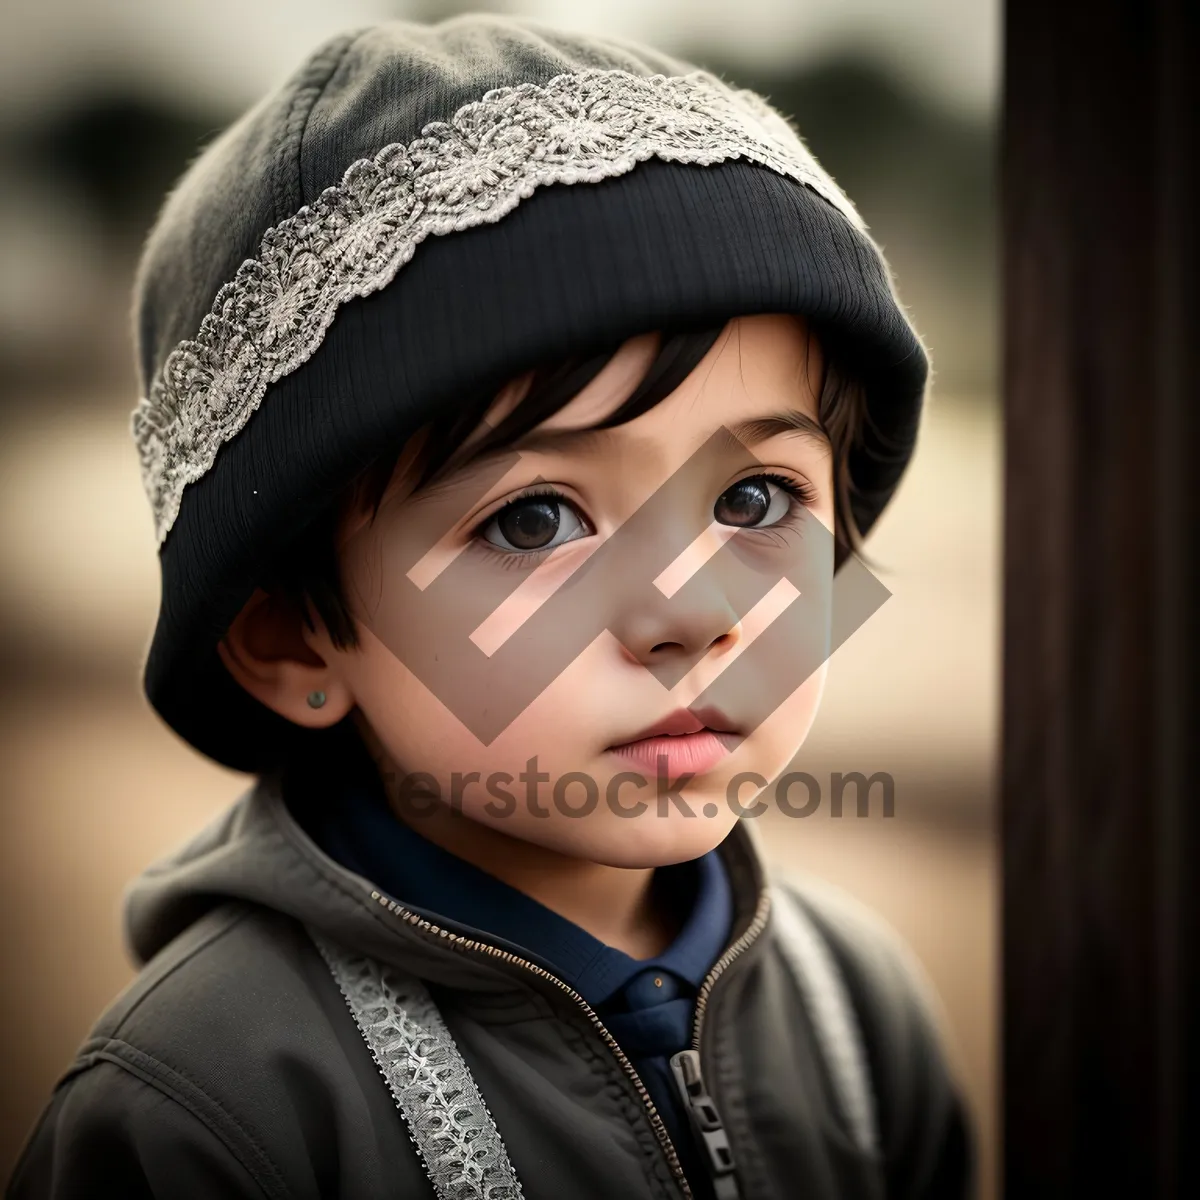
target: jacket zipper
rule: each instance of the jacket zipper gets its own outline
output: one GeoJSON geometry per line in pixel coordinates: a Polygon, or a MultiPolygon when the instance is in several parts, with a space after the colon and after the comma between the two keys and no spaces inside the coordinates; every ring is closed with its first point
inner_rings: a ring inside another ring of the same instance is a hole
{"type": "MultiPolygon", "coordinates": [[[[595,1012],[579,993],[545,969],[518,956],[476,939],[468,938],[436,925],[373,889],[370,896],[383,907],[406,922],[463,950],[478,950],[507,963],[515,964],[552,983],[569,996],[585,1013],[633,1083],[649,1115],[655,1134],[686,1200],[694,1200],[694,1195],[681,1166],[677,1152],[653,1101],[632,1063],[595,1012]]],[[[770,902],[765,892],[760,898],[754,919],[744,934],[735,941],[716,962],[704,980],[698,993],[693,1029],[693,1050],[683,1054],[696,1053],[696,1076],[699,1081],[698,1053],[704,1013],[712,986],[732,961],[750,945],[765,925],[770,902]]],[[[692,1111],[692,1098],[685,1093],[684,1097],[692,1111]]]]}
{"type": "Polygon", "coordinates": [[[700,1053],[702,1027],[712,986],[725,970],[759,935],[767,922],[770,906],[769,894],[760,895],[755,915],[747,929],[716,962],[704,980],[698,993],[693,1025],[692,1048],[673,1055],[670,1064],[678,1092],[685,1106],[697,1140],[706,1160],[717,1200],[741,1200],[735,1174],[736,1166],[722,1120],[703,1078],[700,1053]]]}
{"type": "Polygon", "coordinates": [[[703,981],[697,995],[693,1024],[692,1049],[698,1053],[701,1045],[701,1030],[710,994],[715,983],[733,961],[753,943],[765,927],[767,922],[771,903],[769,894],[765,889],[760,896],[754,917],[744,933],[722,954],[703,981]]]}

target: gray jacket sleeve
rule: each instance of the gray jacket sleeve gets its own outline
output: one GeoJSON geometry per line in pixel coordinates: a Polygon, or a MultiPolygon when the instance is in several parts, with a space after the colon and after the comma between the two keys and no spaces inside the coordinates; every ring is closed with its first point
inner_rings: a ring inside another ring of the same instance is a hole
{"type": "Polygon", "coordinates": [[[896,933],[865,907],[832,888],[816,885],[790,891],[799,895],[827,941],[848,989],[861,1029],[878,1119],[888,1200],[968,1200],[976,1195],[975,1150],[970,1118],[961,1087],[950,1068],[943,1047],[939,1002],[915,957],[896,933]]]}
{"type": "Polygon", "coordinates": [[[214,1129],[181,1097],[172,1095],[112,1061],[99,1061],[67,1079],[56,1091],[26,1145],[5,1193],[10,1200],[99,1200],[117,1195],[129,1200],[170,1197],[174,1200],[199,1200],[219,1196],[233,1200],[260,1200],[279,1191],[261,1186],[219,1129],[214,1129]]]}

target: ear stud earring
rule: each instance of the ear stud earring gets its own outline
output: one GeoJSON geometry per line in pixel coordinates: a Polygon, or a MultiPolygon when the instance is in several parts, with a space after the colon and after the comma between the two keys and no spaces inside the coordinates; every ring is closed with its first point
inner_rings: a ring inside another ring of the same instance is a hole
{"type": "Polygon", "coordinates": [[[308,694],[307,701],[310,707],[315,709],[323,706],[326,700],[326,696],[324,692],[319,690],[314,690],[308,694]]]}

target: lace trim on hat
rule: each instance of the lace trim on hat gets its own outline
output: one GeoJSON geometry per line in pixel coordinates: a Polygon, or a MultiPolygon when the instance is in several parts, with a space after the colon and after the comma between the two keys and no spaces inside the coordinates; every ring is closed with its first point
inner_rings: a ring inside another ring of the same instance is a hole
{"type": "Polygon", "coordinates": [[[419,979],[342,948],[309,930],[339,987],[364,1040],[399,1109],[438,1200],[521,1200],[523,1193],[491,1113],[431,996],[419,979]]]}
{"type": "Polygon", "coordinates": [[[298,368],[318,349],[339,305],[387,286],[425,238],[500,220],[542,184],[596,182],[625,173],[649,158],[704,166],[739,157],[762,164],[811,188],[838,209],[859,229],[866,228],[849,200],[814,158],[790,123],[761,97],[700,70],[681,77],[635,75],[621,70],[593,69],[556,76],[543,86],[528,84],[499,88],[460,108],[450,121],[429,123],[410,144],[394,143],[350,166],[339,183],[264,234],[257,259],[247,259],[218,293],[195,338],[173,348],[130,420],[160,546],[174,524],[184,488],[209,471],[221,446],[243,429],[270,385],[298,368]]]}

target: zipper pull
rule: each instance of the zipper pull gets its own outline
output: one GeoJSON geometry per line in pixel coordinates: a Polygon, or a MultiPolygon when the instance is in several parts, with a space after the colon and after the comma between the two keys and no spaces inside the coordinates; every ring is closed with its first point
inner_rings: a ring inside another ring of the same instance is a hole
{"type": "Polygon", "coordinates": [[[699,1053],[695,1050],[685,1050],[671,1056],[670,1063],[678,1090],[686,1106],[692,1127],[701,1146],[713,1181],[716,1200],[741,1200],[734,1172],[735,1164],[726,1133],[713,1101],[707,1093],[702,1076],[699,1053]]]}

